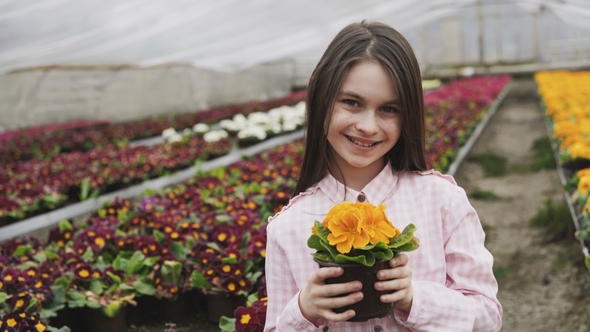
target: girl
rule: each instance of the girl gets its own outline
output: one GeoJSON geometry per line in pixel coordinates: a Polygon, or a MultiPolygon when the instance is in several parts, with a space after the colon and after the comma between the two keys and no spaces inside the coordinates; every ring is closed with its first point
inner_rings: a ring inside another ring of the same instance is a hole
{"type": "Polygon", "coordinates": [[[425,132],[421,75],[417,61],[409,44],[402,35],[387,25],[363,22],[346,26],[330,44],[316,67],[309,82],[307,102],[307,132],[301,172],[293,197],[283,210],[269,219],[266,268],[268,303],[265,331],[498,331],[501,326],[502,307],[496,297],[497,284],[492,272],[493,257],[484,246],[484,233],[476,212],[470,204],[463,189],[457,186],[453,178],[434,171],[427,171],[424,154],[425,132]],[[417,251],[398,255],[390,261],[390,269],[378,271],[379,282],[369,285],[356,282],[326,285],[324,279],[341,275],[341,268],[318,268],[306,243],[314,220],[321,221],[332,206],[343,201],[385,203],[388,217],[399,230],[411,223],[416,224],[420,247],[417,251]],[[333,310],[362,300],[361,287],[395,291],[381,297],[381,301],[395,303],[392,313],[384,318],[355,323],[345,322],[356,314],[351,310],[337,314],[333,310]]]}

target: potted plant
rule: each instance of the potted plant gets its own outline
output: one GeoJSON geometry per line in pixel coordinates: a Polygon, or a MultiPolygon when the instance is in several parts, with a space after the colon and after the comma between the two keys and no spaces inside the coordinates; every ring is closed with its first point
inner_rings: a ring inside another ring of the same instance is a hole
{"type": "MultiPolygon", "coordinates": [[[[343,283],[359,279],[364,285],[372,285],[378,281],[376,274],[379,270],[389,268],[388,261],[400,252],[416,250],[419,245],[419,241],[414,235],[416,227],[411,223],[401,232],[389,221],[385,213],[385,205],[381,204],[377,207],[368,202],[360,203],[343,202],[334,206],[327,214],[323,222],[315,221],[312,231],[307,243],[309,247],[316,250],[312,255],[320,267],[338,266],[344,268],[344,273],[340,277],[326,279],[326,283],[343,283]]],[[[378,291],[371,287],[364,287],[362,291],[364,296],[362,300],[352,305],[333,309],[337,313],[352,309],[357,313],[350,321],[366,321],[372,318],[380,318],[386,316],[391,312],[393,304],[380,302],[380,296],[385,292],[378,291]]]]}
{"type": "Polygon", "coordinates": [[[221,316],[232,316],[235,309],[239,306],[245,305],[247,297],[254,285],[263,272],[257,269],[253,261],[244,259],[239,251],[234,249],[221,250],[217,244],[212,242],[207,244],[207,248],[203,250],[199,258],[199,268],[195,269],[190,277],[191,287],[200,289],[206,294],[210,321],[218,322],[221,316]]]}

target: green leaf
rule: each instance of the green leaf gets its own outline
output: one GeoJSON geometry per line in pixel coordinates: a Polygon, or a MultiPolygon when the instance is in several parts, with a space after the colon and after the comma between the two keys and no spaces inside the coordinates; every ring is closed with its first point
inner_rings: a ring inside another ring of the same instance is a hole
{"type": "Polygon", "coordinates": [[[122,257],[121,252],[113,261],[112,263],[114,271],[115,270],[125,270],[127,260],[122,257]]]}
{"type": "Polygon", "coordinates": [[[358,263],[367,266],[373,266],[376,260],[374,255],[373,252],[369,251],[362,251],[360,255],[356,256],[349,256],[341,254],[337,255],[335,258],[335,262],[338,263],[358,263]]]}
{"type": "Polygon", "coordinates": [[[52,285],[54,286],[50,286],[54,296],[51,302],[62,304],[66,302],[66,294],[64,286],[60,285],[52,285]]]}
{"type": "Polygon", "coordinates": [[[98,309],[102,308],[102,305],[94,299],[89,299],[87,303],[86,304],[87,307],[94,309],[98,309]]]}
{"type": "Polygon", "coordinates": [[[109,317],[115,317],[119,312],[121,308],[121,303],[118,301],[114,301],[110,303],[107,306],[102,309],[103,313],[109,317]]]}
{"type": "Polygon", "coordinates": [[[37,306],[38,299],[34,297],[32,297],[28,305],[25,309],[24,311],[27,312],[32,308],[37,306]]]}
{"type": "Polygon", "coordinates": [[[164,234],[161,232],[157,230],[154,230],[153,233],[154,237],[156,238],[157,242],[161,244],[164,243],[165,239],[166,239],[164,234]]]}
{"type": "Polygon", "coordinates": [[[62,233],[66,231],[73,231],[73,227],[71,223],[67,220],[61,220],[58,225],[60,233],[62,233]]]}
{"type": "Polygon", "coordinates": [[[174,242],[170,245],[170,249],[176,258],[181,259],[181,260],[186,258],[186,257],[189,252],[189,250],[183,246],[180,242],[174,242]]]}
{"type": "Polygon", "coordinates": [[[34,255],[33,258],[34,258],[36,262],[40,263],[44,262],[47,258],[46,254],[44,252],[40,252],[40,253],[34,255]]]}
{"type": "Polygon", "coordinates": [[[233,256],[231,257],[225,257],[221,259],[221,262],[225,264],[229,264],[236,263],[237,261],[237,257],[233,256]]]}
{"type": "Polygon", "coordinates": [[[256,195],[252,197],[252,200],[257,204],[261,206],[265,204],[266,203],[265,196],[263,195],[256,195]]]}
{"type": "Polygon", "coordinates": [[[242,239],[241,244],[243,248],[246,248],[250,242],[251,238],[251,233],[249,232],[247,232],[243,235],[242,239]]]}
{"type": "Polygon", "coordinates": [[[65,326],[62,326],[64,327],[57,329],[59,328],[53,327],[48,325],[47,328],[48,331],[57,332],[71,332],[71,329],[69,327],[65,326]]]}
{"type": "Polygon", "coordinates": [[[318,234],[318,235],[322,241],[327,243],[329,242],[327,238],[329,234],[331,234],[330,230],[327,229],[323,224],[318,221],[315,221],[314,224],[315,229],[318,234]]]}
{"type": "Polygon", "coordinates": [[[179,284],[182,273],[183,266],[181,262],[175,261],[165,260],[162,266],[162,275],[165,281],[169,283],[179,284]]]}
{"type": "Polygon", "coordinates": [[[209,242],[208,244],[207,242],[207,247],[211,248],[219,252],[221,252],[221,250],[219,246],[215,243],[213,242],[209,242]]]}
{"type": "MultiPolygon", "coordinates": [[[[59,309],[51,310],[53,309],[41,308],[41,310],[39,312],[40,318],[43,320],[47,320],[52,317],[56,317],[57,315],[57,311],[62,309],[66,306],[62,305],[61,306],[59,309]]],[[[57,331],[54,329],[50,329],[50,331],[57,331]]]]}
{"type": "Polygon", "coordinates": [[[52,260],[56,259],[60,257],[58,254],[51,251],[46,251],[44,252],[47,258],[52,260]]]}
{"type": "Polygon", "coordinates": [[[312,249],[314,249],[318,251],[321,251],[325,250],[321,243],[321,240],[319,236],[314,234],[313,234],[308,238],[307,245],[308,247],[312,249]]]}
{"type": "Polygon", "coordinates": [[[401,246],[398,247],[394,249],[394,251],[399,252],[407,252],[415,250],[419,247],[419,242],[418,238],[414,237],[410,240],[410,241],[401,246]]]}
{"type": "Polygon", "coordinates": [[[5,302],[7,295],[7,293],[1,292],[0,293],[0,304],[4,302],[5,302]]]}
{"type": "Polygon", "coordinates": [[[89,177],[85,177],[82,181],[82,182],[80,186],[80,193],[79,195],[80,201],[84,201],[88,199],[90,188],[90,183],[91,181],[89,177]]]}
{"type": "Polygon", "coordinates": [[[82,293],[72,288],[68,290],[67,294],[70,299],[77,301],[86,299],[86,296],[82,293]]]}
{"type": "Polygon", "coordinates": [[[93,280],[90,282],[89,289],[89,290],[95,294],[99,295],[102,294],[103,290],[105,286],[103,282],[100,280],[93,280]]]}
{"type": "Polygon", "coordinates": [[[94,259],[94,253],[91,247],[87,247],[87,248],[81,257],[87,262],[92,262],[94,259]]]}
{"type": "Polygon", "coordinates": [[[141,251],[137,250],[133,254],[129,260],[128,259],[126,270],[127,275],[132,275],[141,268],[140,262],[144,260],[146,258],[145,257],[141,251]]]}
{"type": "Polygon", "coordinates": [[[391,239],[388,245],[389,248],[394,249],[399,247],[409,242],[413,237],[416,230],[416,228],[414,224],[410,223],[405,228],[400,235],[397,236],[391,239]]]}
{"type": "Polygon", "coordinates": [[[141,280],[137,280],[133,285],[135,290],[139,293],[144,295],[148,295],[152,296],[155,295],[155,289],[154,285],[145,282],[141,280]]]}
{"type": "Polygon", "coordinates": [[[193,272],[190,277],[190,284],[192,288],[212,289],[210,288],[212,288],[211,284],[205,279],[201,273],[197,272],[193,272]]]}
{"type": "Polygon", "coordinates": [[[122,281],[120,277],[117,275],[109,271],[107,274],[115,284],[121,284],[122,281]]]}
{"type": "Polygon", "coordinates": [[[18,257],[22,256],[27,255],[31,252],[32,248],[30,245],[19,245],[16,249],[13,254],[13,257],[18,257]]]}
{"type": "Polygon", "coordinates": [[[122,290],[126,290],[124,291],[130,290],[134,290],[134,287],[130,285],[123,283],[119,285],[119,288],[122,290]]]}
{"type": "Polygon", "coordinates": [[[146,266],[150,267],[154,266],[156,262],[160,259],[160,256],[152,256],[144,259],[143,264],[146,266]]]}
{"type": "Polygon", "coordinates": [[[60,286],[64,288],[68,288],[69,284],[70,284],[70,280],[66,276],[62,276],[55,280],[53,285],[56,286],[60,286]]]}
{"type": "Polygon", "coordinates": [[[219,327],[221,331],[222,332],[236,332],[235,326],[236,320],[235,318],[228,318],[224,316],[220,316],[219,327]]]}
{"type": "Polygon", "coordinates": [[[332,255],[332,256],[335,261],[336,257],[336,256],[340,255],[340,253],[336,248],[332,246],[328,243],[327,242],[322,240],[320,243],[325,250],[332,255]]]}
{"type": "Polygon", "coordinates": [[[334,258],[328,253],[326,252],[315,252],[317,253],[312,253],[312,256],[321,261],[326,262],[335,262],[334,258]]]}
{"type": "Polygon", "coordinates": [[[223,224],[228,224],[232,225],[234,224],[234,220],[231,216],[222,214],[218,214],[215,218],[218,223],[223,224]]]}

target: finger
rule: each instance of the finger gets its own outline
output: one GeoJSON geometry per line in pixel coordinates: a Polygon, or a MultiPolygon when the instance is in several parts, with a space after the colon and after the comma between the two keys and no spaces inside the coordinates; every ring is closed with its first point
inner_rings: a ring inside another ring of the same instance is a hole
{"type": "Polygon", "coordinates": [[[381,302],[388,303],[393,303],[398,302],[406,298],[407,295],[409,291],[409,290],[405,288],[400,290],[399,290],[389,294],[384,294],[380,296],[380,298],[381,302]]]}
{"type": "Polygon", "coordinates": [[[409,260],[408,256],[405,254],[399,254],[397,255],[389,261],[389,265],[393,268],[400,266],[402,266],[407,265],[407,264],[409,260]]]}
{"type": "Polygon", "coordinates": [[[340,276],[344,272],[342,268],[338,267],[325,267],[319,269],[311,275],[310,281],[317,284],[321,284],[325,283],[325,279],[340,276]]]}
{"type": "Polygon", "coordinates": [[[358,281],[352,281],[352,282],[337,284],[326,284],[316,288],[317,292],[315,295],[319,298],[323,298],[340,297],[352,293],[360,291],[362,288],[362,283],[358,281]]]}
{"type": "Polygon", "coordinates": [[[348,310],[342,313],[336,313],[331,310],[326,310],[328,311],[324,312],[322,316],[327,320],[331,322],[341,322],[346,321],[354,317],[356,315],[355,314],[354,310],[348,310]]]}
{"type": "Polygon", "coordinates": [[[407,288],[411,286],[411,279],[407,278],[403,278],[401,279],[394,279],[376,282],[374,285],[375,289],[379,291],[395,291],[407,288]]]}
{"type": "Polygon", "coordinates": [[[353,292],[355,293],[348,294],[344,296],[340,296],[325,298],[320,298],[316,300],[316,304],[319,308],[328,309],[341,308],[358,302],[363,299],[363,292],[353,292]]]}

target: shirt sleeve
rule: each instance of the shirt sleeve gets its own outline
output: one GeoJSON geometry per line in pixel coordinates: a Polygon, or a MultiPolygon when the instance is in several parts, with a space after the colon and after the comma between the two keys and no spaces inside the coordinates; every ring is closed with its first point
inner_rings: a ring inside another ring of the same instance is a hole
{"type": "Polygon", "coordinates": [[[267,285],[267,292],[268,298],[266,320],[264,331],[299,331],[303,332],[310,331],[318,331],[322,326],[315,326],[303,316],[299,307],[299,290],[289,267],[289,259],[284,251],[275,239],[282,238],[277,233],[276,220],[268,225],[267,232],[267,244],[265,270],[267,285]]]}
{"type": "Polygon", "coordinates": [[[394,317],[397,323],[408,328],[413,331],[499,331],[501,327],[502,308],[496,297],[498,286],[492,271],[493,257],[484,245],[485,235],[475,209],[471,206],[463,189],[454,185],[454,191],[443,212],[443,235],[447,275],[446,280],[446,285],[423,280],[413,281],[413,301],[410,313],[394,309],[394,317]]]}

